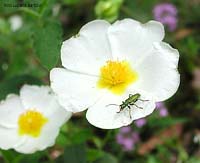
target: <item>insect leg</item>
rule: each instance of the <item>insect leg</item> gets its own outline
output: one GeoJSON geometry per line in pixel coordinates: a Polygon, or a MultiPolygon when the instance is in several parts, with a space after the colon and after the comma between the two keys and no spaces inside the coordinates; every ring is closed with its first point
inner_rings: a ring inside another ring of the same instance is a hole
{"type": "Polygon", "coordinates": [[[141,107],[140,107],[134,103],[133,105],[140,109],[144,109],[141,107]]]}
{"type": "Polygon", "coordinates": [[[137,99],[140,101],[144,102],[149,101],[149,100],[137,99]]]}
{"type": "Polygon", "coordinates": [[[129,104],[128,106],[129,111],[129,115],[130,119],[132,119],[131,112],[131,108],[129,104]]]}
{"type": "Polygon", "coordinates": [[[117,113],[120,113],[122,110],[120,106],[121,105],[113,104],[110,104],[106,105],[106,107],[114,105],[112,106],[119,106],[119,110],[120,109],[117,113]]]}

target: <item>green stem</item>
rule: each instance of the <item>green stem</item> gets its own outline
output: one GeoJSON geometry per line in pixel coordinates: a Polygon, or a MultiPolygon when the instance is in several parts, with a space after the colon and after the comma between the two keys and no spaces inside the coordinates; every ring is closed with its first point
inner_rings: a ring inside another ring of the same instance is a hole
{"type": "Polygon", "coordinates": [[[114,130],[108,130],[106,137],[104,138],[102,144],[101,149],[103,149],[107,142],[110,138],[112,134],[112,131],[114,130]]]}
{"type": "Polygon", "coordinates": [[[123,156],[124,156],[124,152],[121,151],[123,150],[121,150],[118,156],[118,161],[121,162],[122,162],[123,156]]]}
{"type": "Polygon", "coordinates": [[[19,9],[24,12],[29,14],[30,15],[34,17],[38,17],[38,18],[42,16],[36,12],[35,11],[25,7],[23,7],[19,9]]]}

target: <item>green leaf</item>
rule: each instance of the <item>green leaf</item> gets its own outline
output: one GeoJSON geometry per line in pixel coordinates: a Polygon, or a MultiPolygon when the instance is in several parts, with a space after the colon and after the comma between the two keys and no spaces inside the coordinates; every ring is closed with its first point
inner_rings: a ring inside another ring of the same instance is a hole
{"type": "Polygon", "coordinates": [[[1,155],[2,155],[4,160],[6,163],[10,163],[11,162],[15,159],[16,155],[12,150],[1,150],[1,155]]]}
{"type": "Polygon", "coordinates": [[[193,156],[192,158],[191,156],[189,160],[187,160],[187,163],[200,163],[200,158],[193,156]]]}
{"type": "Polygon", "coordinates": [[[158,161],[155,156],[150,155],[148,156],[147,157],[147,163],[154,163],[158,162],[158,161]]]}
{"type": "Polygon", "coordinates": [[[6,34],[10,33],[10,28],[9,24],[5,19],[1,18],[0,19],[0,34],[3,34],[1,33],[6,34]]]}
{"type": "Polygon", "coordinates": [[[22,155],[22,158],[21,158],[19,163],[33,163],[40,162],[40,159],[45,157],[46,154],[45,151],[41,151],[43,152],[37,152],[33,154],[30,154],[22,155]]]}
{"type": "Polygon", "coordinates": [[[87,152],[87,159],[89,162],[93,162],[97,160],[98,159],[102,158],[104,154],[104,152],[100,150],[93,149],[89,149],[87,152]]]}
{"type": "Polygon", "coordinates": [[[16,12],[18,8],[16,7],[12,7],[14,6],[19,3],[16,3],[19,1],[15,0],[1,0],[0,3],[0,7],[1,15],[4,14],[10,14],[16,12]]]}
{"type": "Polygon", "coordinates": [[[28,75],[24,75],[20,76],[16,76],[12,78],[5,80],[4,81],[0,83],[0,99],[2,99],[6,97],[9,93],[18,93],[18,91],[23,84],[41,84],[41,81],[38,79],[32,76],[28,75]]]}
{"type": "Polygon", "coordinates": [[[52,22],[48,22],[42,25],[41,24],[35,27],[33,35],[34,46],[35,52],[41,64],[49,70],[54,67],[57,63],[59,59],[61,46],[62,42],[62,31],[61,26],[59,23],[50,21],[52,22]]]}
{"type": "Polygon", "coordinates": [[[112,155],[107,153],[106,153],[102,156],[104,157],[102,157],[96,161],[93,162],[95,163],[118,163],[117,159],[112,155]]]}
{"type": "Polygon", "coordinates": [[[91,136],[92,135],[91,130],[87,129],[82,129],[84,130],[81,130],[77,132],[74,133],[71,141],[75,144],[80,144],[86,142],[91,136]]]}
{"type": "Polygon", "coordinates": [[[67,137],[65,133],[60,132],[56,140],[56,144],[61,146],[64,147],[68,142],[68,141],[67,137]]]}
{"type": "Polygon", "coordinates": [[[24,2],[23,0],[24,4],[28,5],[30,7],[25,7],[28,9],[37,11],[41,5],[44,0],[33,0],[35,1],[31,0],[24,0],[24,2]]]}
{"type": "Polygon", "coordinates": [[[41,3],[41,5],[39,9],[40,16],[41,14],[44,18],[48,17],[48,15],[52,14],[51,11],[52,13],[52,8],[53,8],[55,4],[55,0],[43,0],[41,3]]]}
{"type": "Polygon", "coordinates": [[[86,153],[85,146],[83,145],[72,145],[74,146],[70,146],[66,148],[65,147],[64,156],[57,159],[56,162],[57,163],[86,163],[86,153]]]}
{"type": "Polygon", "coordinates": [[[81,2],[81,0],[63,0],[63,4],[64,3],[68,5],[75,5],[81,2]]]}

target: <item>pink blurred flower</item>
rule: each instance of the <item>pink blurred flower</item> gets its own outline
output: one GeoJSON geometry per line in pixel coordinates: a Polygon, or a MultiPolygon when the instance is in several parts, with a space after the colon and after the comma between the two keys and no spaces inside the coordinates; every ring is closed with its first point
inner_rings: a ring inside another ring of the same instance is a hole
{"type": "Polygon", "coordinates": [[[116,139],[117,143],[121,145],[123,150],[126,151],[130,151],[134,149],[135,145],[135,142],[136,144],[139,140],[139,135],[138,133],[133,131],[131,127],[122,127],[119,131],[119,132],[116,137],[116,139]]]}
{"type": "Polygon", "coordinates": [[[128,126],[120,128],[120,132],[125,134],[131,132],[131,127],[128,126]]]}
{"type": "Polygon", "coordinates": [[[177,25],[177,20],[178,22],[177,15],[177,9],[173,4],[169,3],[161,3],[163,4],[159,4],[154,7],[153,12],[155,20],[156,20],[162,23],[168,27],[169,31],[174,31],[176,29],[177,25]]]}
{"type": "Polygon", "coordinates": [[[142,119],[139,119],[135,121],[135,125],[139,128],[145,125],[146,123],[146,119],[144,118],[140,118],[142,119]]]}
{"type": "Polygon", "coordinates": [[[168,111],[166,107],[163,102],[157,102],[156,105],[157,110],[158,108],[159,114],[161,117],[166,117],[168,115],[168,111]]]}
{"type": "Polygon", "coordinates": [[[168,112],[166,108],[164,109],[160,109],[160,111],[159,112],[161,117],[164,117],[168,115],[168,112]]]}

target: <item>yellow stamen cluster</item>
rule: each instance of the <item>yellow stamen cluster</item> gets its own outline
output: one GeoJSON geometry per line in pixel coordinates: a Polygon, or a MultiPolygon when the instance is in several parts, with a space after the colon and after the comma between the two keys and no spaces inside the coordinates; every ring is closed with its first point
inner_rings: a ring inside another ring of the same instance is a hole
{"type": "Polygon", "coordinates": [[[132,83],[137,80],[138,76],[136,72],[132,70],[131,66],[130,65],[127,61],[107,61],[106,65],[102,66],[100,70],[100,78],[98,82],[98,87],[101,88],[106,88],[112,91],[113,93],[120,94],[124,92],[128,85],[132,83]]]}
{"type": "Polygon", "coordinates": [[[40,134],[42,127],[47,123],[48,119],[43,116],[40,112],[33,110],[27,110],[27,111],[19,116],[18,123],[18,127],[19,127],[18,129],[19,135],[23,136],[24,135],[28,135],[34,137],[38,137],[40,134]]]}

